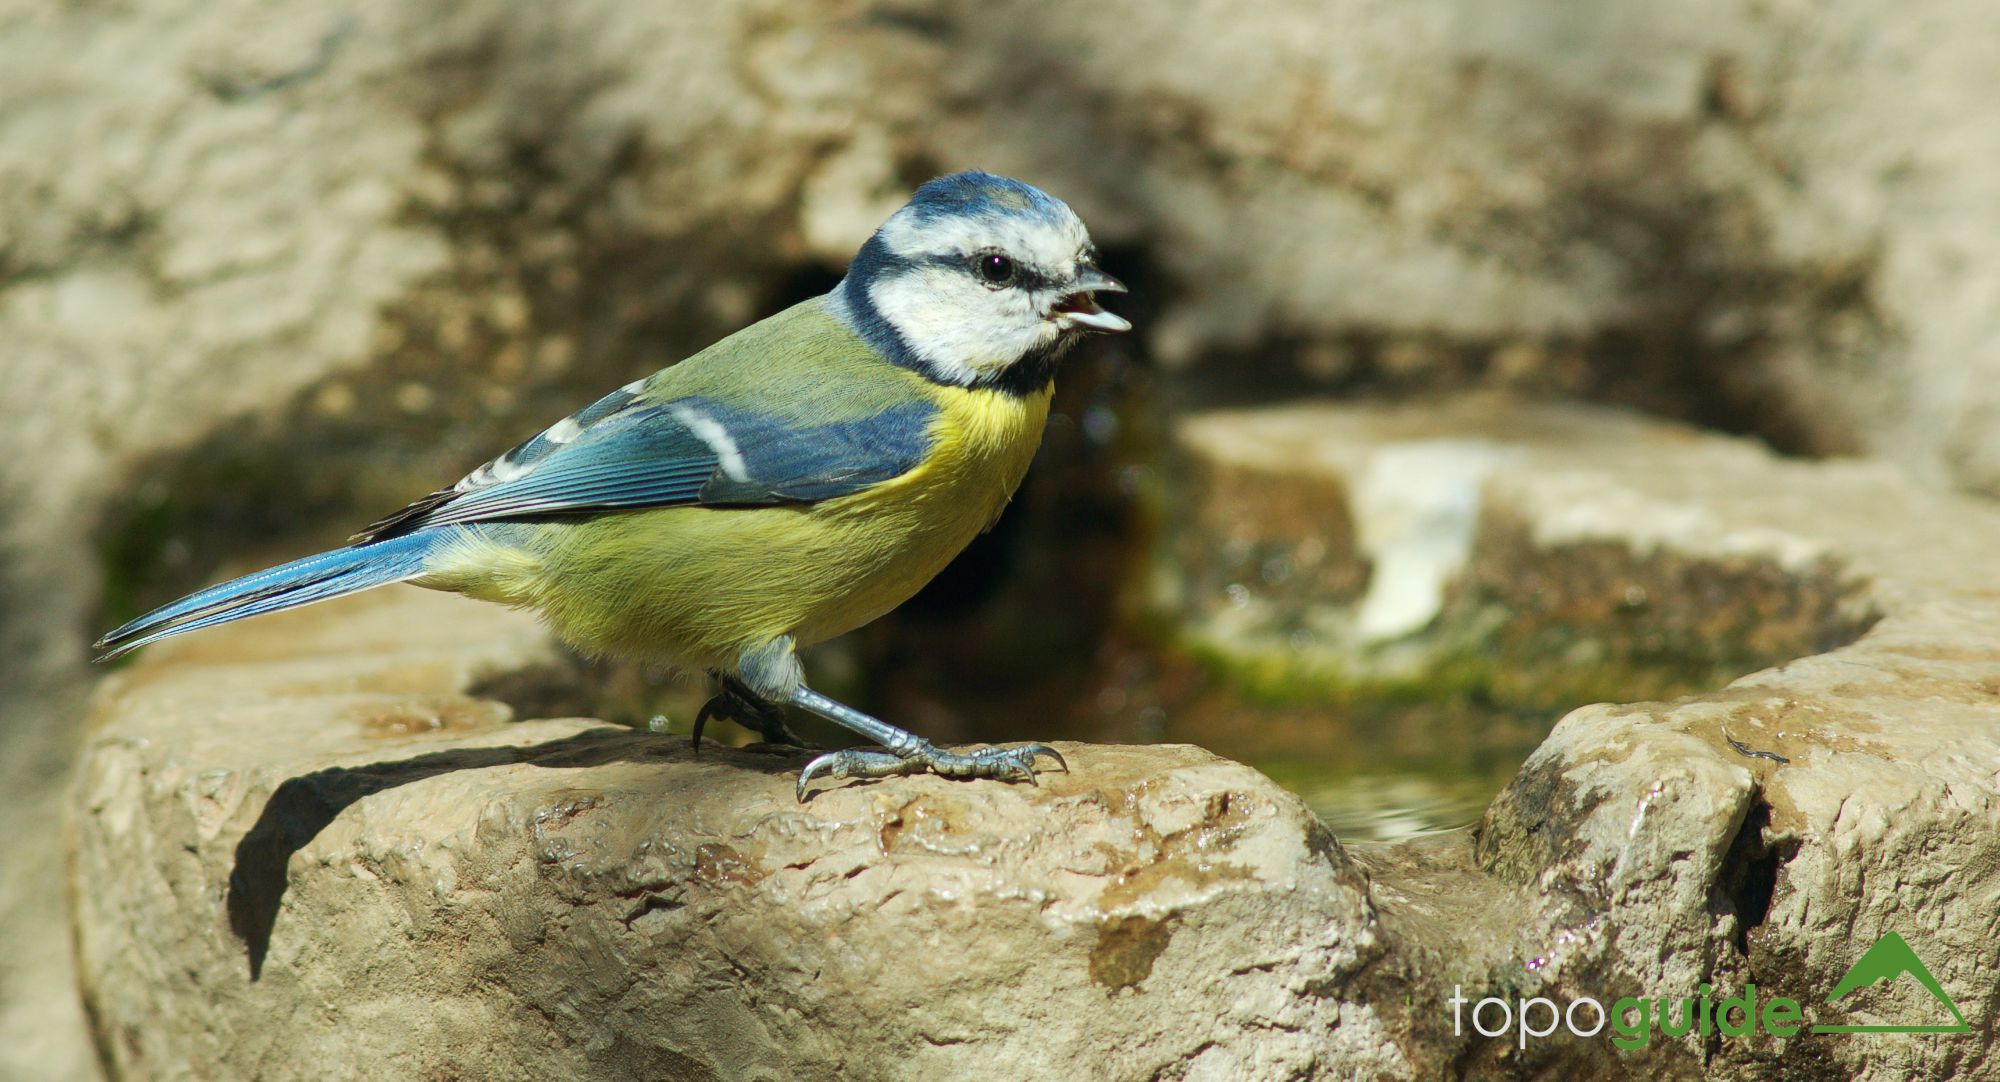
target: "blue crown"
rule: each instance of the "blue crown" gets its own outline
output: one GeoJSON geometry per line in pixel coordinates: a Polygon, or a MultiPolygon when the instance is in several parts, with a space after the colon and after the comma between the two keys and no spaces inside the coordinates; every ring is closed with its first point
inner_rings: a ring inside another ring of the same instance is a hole
{"type": "Polygon", "coordinates": [[[918,188],[909,202],[910,208],[922,219],[950,216],[1033,216],[1056,218],[1063,214],[1063,204],[1032,185],[979,170],[968,170],[933,179],[918,188]]]}

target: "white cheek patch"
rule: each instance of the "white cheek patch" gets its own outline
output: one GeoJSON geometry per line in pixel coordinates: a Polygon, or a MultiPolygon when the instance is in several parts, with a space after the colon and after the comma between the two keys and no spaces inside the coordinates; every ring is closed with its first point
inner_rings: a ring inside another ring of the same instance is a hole
{"type": "Polygon", "coordinates": [[[1055,336],[1059,331],[1037,311],[1033,299],[1020,289],[992,290],[978,283],[960,270],[932,266],[920,268],[871,283],[869,299],[917,356],[948,382],[968,384],[1005,368],[1055,336]]]}
{"type": "Polygon", "coordinates": [[[909,207],[892,216],[877,233],[881,243],[907,267],[886,273],[866,283],[868,300],[937,379],[966,385],[994,375],[1061,337],[1063,328],[1049,315],[1059,296],[1040,295],[1021,288],[993,289],[973,276],[970,258],[978,253],[997,250],[1038,271],[1062,279],[1075,275],[1077,262],[1090,243],[1083,223],[1063,205],[1052,210],[923,216],[909,207]]]}
{"type": "Polygon", "coordinates": [[[676,404],[670,408],[670,414],[705,444],[717,455],[721,469],[732,481],[745,482],[749,479],[747,464],[737,443],[724,425],[694,407],[683,404],[676,404]]]}

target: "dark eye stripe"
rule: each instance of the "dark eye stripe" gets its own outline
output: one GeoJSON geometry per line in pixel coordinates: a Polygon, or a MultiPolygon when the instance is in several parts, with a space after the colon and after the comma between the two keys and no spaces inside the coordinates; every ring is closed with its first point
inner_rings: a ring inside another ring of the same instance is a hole
{"type": "MultiPolygon", "coordinates": [[[[963,254],[930,254],[903,261],[906,266],[941,266],[958,270],[984,282],[977,274],[976,262],[963,254]]],[[[1014,285],[1031,291],[1046,290],[1057,284],[1055,279],[1038,269],[1016,259],[1014,285]]]]}
{"type": "Polygon", "coordinates": [[[1050,288],[1054,283],[1053,279],[1037,270],[1028,266],[1018,265],[1016,283],[1022,288],[1032,291],[1038,291],[1050,288]]]}

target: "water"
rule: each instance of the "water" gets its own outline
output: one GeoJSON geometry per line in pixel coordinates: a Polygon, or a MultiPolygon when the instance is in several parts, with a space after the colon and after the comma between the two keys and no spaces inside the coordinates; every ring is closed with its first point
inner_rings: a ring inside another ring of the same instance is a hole
{"type": "Polygon", "coordinates": [[[1163,730],[1145,735],[1150,740],[1192,743],[1254,767],[1300,798],[1345,841],[1391,841],[1463,827],[1475,821],[1547,734],[1562,708],[1501,708],[1472,696],[1446,694],[1431,702],[1304,701],[1283,705],[1259,704],[1213,690],[1166,711],[1163,730]]]}
{"type": "Polygon", "coordinates": [[[1311,810],[1344,841],[1393,841],[1460,828],[1475,822],[1509,775],[1436,775],[1413,771],[1382,773],[1352,773],[1309,760],[1285,759],[1250,763],[1286,789],[1300,796],[1311,810]]]}

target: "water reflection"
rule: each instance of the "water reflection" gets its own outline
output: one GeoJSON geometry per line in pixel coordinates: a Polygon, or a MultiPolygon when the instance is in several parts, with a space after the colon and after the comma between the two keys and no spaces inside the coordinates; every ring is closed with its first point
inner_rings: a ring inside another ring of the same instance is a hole
{"type": "Polygon", "coordinates": [[[1390,842],[1464,827],[1475,821],[1507,778],[1487,776],[1439,777],[1413,773],[1352,774],[1308,761],[1282,760],[1251,763],[1298,797],[1344,842],[1390,842]]]}

